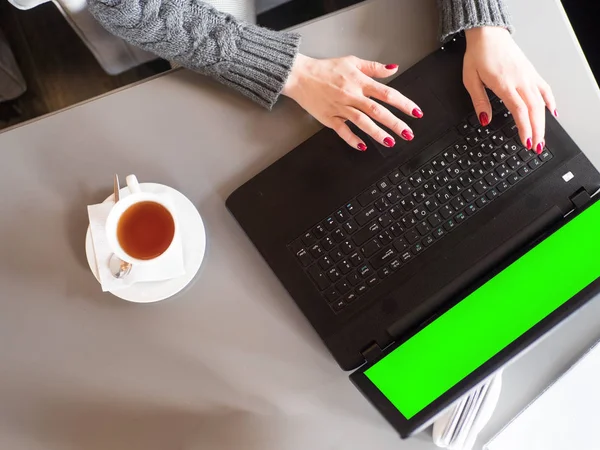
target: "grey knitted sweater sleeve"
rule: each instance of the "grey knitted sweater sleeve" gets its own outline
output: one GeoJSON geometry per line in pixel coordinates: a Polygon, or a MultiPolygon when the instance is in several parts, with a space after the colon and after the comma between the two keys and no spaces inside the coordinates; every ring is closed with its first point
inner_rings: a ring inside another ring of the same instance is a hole
{"type": "MultiPolygon", "coordinates": [[[[197,0],[88,0],[89,10],[108,31],[132,44],[166,59],[198,72],[211,76],[220,82],[236,89],[269,110],[277,100],[283,88],[299,49],[300,35],[288,32],[277,32],[239,21],[230,15],[220,12],[207,3],[197,0]]],[[[508,15],[502,0],[437,0],[441,18],[441,36],[443,40],[455,33],[471,27],[491,25],[510,27],[508,15]]]]}

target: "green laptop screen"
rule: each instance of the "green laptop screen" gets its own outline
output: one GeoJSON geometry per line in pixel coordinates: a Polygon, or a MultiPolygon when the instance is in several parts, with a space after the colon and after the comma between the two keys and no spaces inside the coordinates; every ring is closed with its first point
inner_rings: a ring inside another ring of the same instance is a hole
{"type": "Polygon", "coordinates": [[[600,276],[600,200],[534,247],[521,257],[365,371],[365,375],[406,419],[410,419],[558,308],[600,276]]]}

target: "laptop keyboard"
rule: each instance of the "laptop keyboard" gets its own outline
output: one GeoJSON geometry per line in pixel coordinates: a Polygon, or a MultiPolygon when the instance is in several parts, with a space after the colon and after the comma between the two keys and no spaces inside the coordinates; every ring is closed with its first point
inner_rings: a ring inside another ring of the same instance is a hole
{"type": "Polygon", "coordinates": [[[524,148],[519,141],[517,128],[509,112],[499,99],[493,99],[494,121],[487,127],[481,127],[475,115],[469,117],[456,128],[462,138],[432,158],[412,173],[404,175],[401,168],[396,168],[355,198],[350,199],[292,242],[289,247],[306,273],[334,312],[338,314],[391,274],[421,255],[483,208],[484,208],[553,157],[547,148],[539,155],[524,148]]]}

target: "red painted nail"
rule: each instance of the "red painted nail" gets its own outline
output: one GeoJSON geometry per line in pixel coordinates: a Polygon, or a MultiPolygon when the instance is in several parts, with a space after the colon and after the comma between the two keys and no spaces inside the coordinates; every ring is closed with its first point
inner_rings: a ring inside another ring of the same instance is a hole
{"type": "Polygon", "coordinates": [[[418,108],[414,108],[412,112],[412,115],[417,118],[422,118],[423,116],[423,112],[418,108]]]}
{"type": "Polygon", "coordinates": [[[359,143],[357,146],[358,150],[362,151],[363,152],[367,150],[367,146],[363,143],[359,143]]]}
{"type": "Polygon", "coordinates": [[[531,138],[528,138],[526,142],[526,146],[528,150],[531,150],[533,145],[532,146],[532,142],[531,138]]]}
{"type": "Polygon", "coordinates": [[[398,65],[396,64],[389,64],[384,67],[389,70],[393,70],[398,68],[398,65]]]}
{"type": "Polygon", "coordinates": [[[393,138],[389,137],[386,137],[383,141],[383,142],[387,147],[391,147],[395,146],[395,142],[393,138]]]}
{"type": "Polygon", "coordinates": [[[558,112],[555,108],[554,113],[554,115],[557,119],[559,117],[558,112]]]}
{"type": "Polygon", "coordinates": [[[543,141],[539,143],[538,144],[536,148],[536,152],[538,155],[542,153],[545,145],[545,144],[543,141]]]}
{"type": "Polygon", "coordinates": [[[408,141],[412,141],[414,139],[414,135],[410,130],[406,130],[406,129],[402,131],[401,135],[404,139],[408,141]]]}
{"type": "Polygon", "coordinates": [[[479,116],[479,120],[482,126],[487,126],[489,123],[489,117],[487,113],[485,112],[481,112],[479,116]]]}

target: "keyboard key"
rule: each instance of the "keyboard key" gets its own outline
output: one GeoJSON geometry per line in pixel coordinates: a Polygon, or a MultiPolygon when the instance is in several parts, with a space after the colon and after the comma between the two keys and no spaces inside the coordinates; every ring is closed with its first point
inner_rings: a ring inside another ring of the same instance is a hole
{"type": "Polygon", "coordinates": [[[431,229],[428,223],[429,222],[424,221],[422,222],[421,222],[417,225],[416,230],[423,236],[424,236],[429,233],[429,232],[431,229]]]}
{"type": "Polygon", "coordinates": [[[372,275],[373,274],[373,270],[371,268],[368,264],[365,264],[358,269],[358,273],[363,279],[368,277],[372,275]]]}
{"type": "Polygon", "coordinates": [[[466,203],[469,203],[473,201],[477,196],[477,195],[472,188],[469,188],[465,190],[462,195],[466,203]]]}
{"type": "Polygon", "coordinates": [[[484,196],[485,197],[480,197],[476,202],[477,207],[482,208],[490,201],[484,196]]]}
{"type": "Polygon", "coordinates": [[[456,178],[457,176],[461,174],[461,170],[457,163],[452,165],[446,169],[446,173],[452,178],[456,178]]]}
{"type": "Polygon", "coordinates": [[[457,163],[460,168],[464,170],[465,170],[472,166],[474,163],[470,157],[466,155],[458,159],[457,163]]]}
{"type": "Polygon", "coordinates": [[[484,176],[485,175],[485,171],[481,165],[482,164],[476,164],[476,165],[472,167],[469,171],[469,172],[473,178],[478,179],[484,176]]]}
{"type": "Polygon", "coordinates": [[[441,190],[436,194],[436,198],[440,204],[443,204],[449,201],[452,197],[452,196],[449,191],[445,188],[441,190]]]}
{"type": "Polygon", "coordinates": [[[400,171],[398,170],[394,170],[389,176],[390,181],[395,185],[399,184],[402,180],[402,176],[400,171]]]}
{"type": "Polygon", "coordinates": [[[352,238],[355,244],[359,246],[363,244],[368,240],[372,238],[382,231],[381,226],[376,222],[372,222],[372,223],[356,232],[352,238]]]}
{"type": "Polygon", "coordinates": [[[497,131],[490,136],[490,141],[497,147],[498,147],[505,143],[506,139],[504,135],[501,131],[497,131]]]}
{"type": "Polygon", "coordinates": [[[381,192],[385,192],[392,188],[393,186],[392,184],[386,176],[385,178],[381,180],[376,184],[379,189],[381,192]]]}
{"type": "Polygon", "coordinates": [[[507,179],[510,184],[513,185],[518,182],[521,178],[521,176],[516,173],[512,173],[507,179]]]}
{"type": "Polygon", "coordinates": [[[447,188],[451,195],[454,196],[461,192],[463,190],[463,186],[457,182],[453,182],[449,184],[448,184],[447,188]]]}
{"type": "Polygon", "coordinates": [[[329,255],[334,262],[335,263],[339,262],[340,260],[344,258],[344,255],[340,249],[336,249],[329,254],[329,255]]]}
{"type": "Polygon", "coordinates": [[[319,289],[319,290],[323,290],[329,286],[330,282],[325,275],[325,274],[318,265],[315,264],[308,269],[308,272],[311,277],[319,289]]]}
{"type": "Polygon", "coordinates": [[[357,223],[353,220],[352,219],[342,225],[347,234],[351,234],[355,232],[358,228],[358,227],[357,223]]]}
{"type": "Polygon", "coordinates": [[[499,178],[502,178],[500,179],[507,177],[509,173],[509,170],[506,164],[502,164],[495,169],[497,170],[495,170],[499,178]]]}
{"type": "Polygon", "coordinates": [[[405,229],[408,229],[415,225],[418,221],[413,213],[409,213],[401,219],[402,224],[405,229]]]}
{"type": "Polygon", "coordinates": [[[511,140],[502,146],[502,148],[507,154],[512,155],[516,154],[520,149],[521,151],[522,147],[514,142],[514,141],[511,140]]]}
{"type": "Polygon", "coordinates": [[[514,171],[521,167],[523,163],[520,158],[516,155],[512,155],[507,161],[507,165],[511,168],[510,169],[514,171]]]}
{"type": "Polygon", "coordinates": [[[433,235],[436,238],[440,238],[447,233],[443,227],[439,227],[434,230],[433,235]]]}
{"type": "Polygon", "coordinates": [[[498,196],[499,194],[497,190],[493,188],[486,193],[486,197],[490,200],[492,200],[498,196]]]}
{"type": "Polygon", "coordinates": [[[324,237],[327,233],[327,232],[323,226],[324,225],[318,224],[313,230],[313,235],[318,239],[320,239],[324,237]]]}
{"type": "Polygon", "coordinates": [[[381,249],[381,247],[382,247],[380,243],[377,239],[373,239],[369,241],[362,247],[362,251],[365,257],[369,258],[381,249]]]}
{"type": "Polygon", "coordinates": [[[495,172],[491,172],[484,177],[485,182],[488,183],[489,186],[495,186],[500,180],[495,172]]]}
{"type": "Polygon", "coordinates": [[[405,251],[401,256],[402,261],[405,262],[409,261],[411,258],[412,260],[413,254],[409,251],[405,251]]]}
{"type": "Polygon", "coordinates": [[[412,196],[415,202],[418,203],[422,202],[426,197],[427,199],[427,195],[425,192],[423,188],[420,188],[413,192],[412,196]]]}
{"type": "Polygon", "coordinates": [[[394,236],[395,237],[399,237],[404,231],[403,227],[398,223],[396,223],[391,226],[390,226],[389,230],[394,236]]]}
{"type": "Polygon", "coordinates": [[[386,213],[378,219],[379,223],[383,229],[390,225],[393,221],[393,220],[390,214],[388,213],[386,213]]]}
{"type": "Polygon", "coordinates": [[[426,248],[420,243],[416,243],[411,249],[412,253],[416,255],[426,248]]]}
{"type": "Polygon", "coordinates": [[[424,166],[420,171],[421,175],[426,179],[428,179],[435,175],[436,171],[435,172],[432,166],[428,164],[429,165],[424,166]]]}
{"type": "Polygon", "coordinates": [[[526,162],[533,158],[533,153],[530,151],[526,149],[522,149],[518,154],[519,158],[524,162],[526,162]]]}
{"type": "Polygon", "coordinates": [[[439,172],[447,167],[448,167],[448,163],[442,157],[438,157],[431,162],[431,164],[433,168],[436,172],[439,172]]]}
{"type": "Polygon", "coordinates": [[[349,256],[349,260],[353,266],[357,266],[363,262],[363,259],[360,253],[356,251],[349,256]]]}
{"type": "Polygon", "coordinates": [[[346,210],[352,215],[356,214],[360,209],[360,207],[357,202],[353,201],[350,201],[346,206],[346,210]]]}
{"type": "Polygon", "coordinates": [[[348,294],[344,295],[343,300],[345,304],[350,304],[355,301],[358,297],[356,293],[354,292],[349,292],[348,294]]]}
{"type": "Polygon", "coordinates": [[[326,255],[327,256],[322,257],[318,262],[319,266],[324,270],[330,268],[333,264],[333,262],[330,257],[326,255]]]}
{"type": "Polygon", "coordinates": [[[434,179],[435,181],[440,187],[445,185],[450,182],[451,179],[447,174],[443,173],[445,174],[440,174],[435,177],[434,179]]]}
{"type": "Polygon", "coordinates": [[[385,211],[390,205],[385,198],[379,198],[374,204],[377,209],[381,212],[385,211]]]}
{"type": "Polygon", "coordinates": [[[332,309],[336,312],[340,312],[342,310],[346,307],[346,304],[344,299],[341,299],[337,300],[331,304],[332,309]]]}
{"type": "Polygon", "coordinates": [[[350,218],[350,216],[346,209],[345,208],[337,211],[334,215],[336,219],[339,223],[343,223],[344,222],[350,218]]]}
{"type": "Polygon", "coordinates": [[[441,222],[442,220],[439,214],[437,213],[435,213],[428,217],[428,221],[431,226],[434,227],[438,226],[441,222]]]}
{"type": "Polygon", "coordinates": [[[495,160],[492,156],[485,157],[487,158],[482,159],[481,164],[485,171],[489,171],[490,170],[497,166],[498,163],[495,160]]]}
{"type": "Polygon", "coordinates": [[[396,207],[392,207],[389,211],[389,213],[394,219],[398,219],[405,213],[401,209],[396,207]]]}
{"type": "Polygon", "coordinates": [[[446,205],[440,209],[440,213],[443,218],[446,219],[453,216],[454,214],[454,210],[450,205],[446,205]]]}
{"type": "Polygon", "coordinates": [[[527,166],[525,166],[520,169],[519,169],[517,173],[522,177],[524,177],[531,173],[531,169],[527,166]]]}
{"type": "Polygon", "coordinates": [[[453,219],[449,219],[444,225],[444,228],[448,231],[452,230],[456,225],[456,223],[453,219]]]}
{"type": "Polygon", "coordinates": [[[379,280],[376,274],[374,274],[368,279],[366,281],[367,286],[371,287],[377,284],[379,280]]]}
{"type": "Polygon", "coordinates": [[[457,158],[458,160],[458,154],[451,149],[452,150],[446,150],[442,155],[446,161],[450,164],[454,162],[457,158]]]}
{"type": "Polygon", "coordinates": [[[465,210],[466,214],[470,216],[471,215],[472,215],[476,212],[478,208],[473,204],[470,205],[469,204],[465,210]]]}
{"type": "MultiPolygon", "coordinates": [[[[469,157],[472,161],[477,162],[481,160],[484,156],[483,150],[481,150],[478,146],[478,149],[471,150],[468,154],[469,157]]],[[[479,145],[483,145],[485,144],[481,144],[479,145]]]]}
{"type": "Polygon", "coordinates": [[[351,286],[355,286],[359,284],[362,280],[360,276],[356,272],[351,274],[347,277],[347,280],[350,284],[351,286]]]}
{"type": "Polygon", "coordinates": [[[378,238],[379,240],[384,246],[392,242],[394,238],[393,237],[391,233],[388,231],[386,230],[384,231],[378,235],[378,238]]]}
{"type": "Polygon", "coordinates": [[[459,212],[461,213],[456,214],[454,220],[455,218],[456,223],[460,223],[464,221],[466,218],[466,216],[464,212],[459,212]]]}
{"type": "Polygon", "coordinates": [[[412,213],[416,216],[417,220],[421,220],[427,216],[428,215],[428,211],[423,207],[418,206],[414,209],[413,209],[412,213]]]}
{"type": "Polygon", "coordinates": [[[534,170],[541,166],[541,164],[542,164],[538,158],[533,158],[528,164],[531,170],[534,170]]]}
{"type": "Polygon", "coordinates": [[[374,269],[377,270],[387,264],[393,259],[397,256],[397,252],[392,248],[386,248],[375,255],[370,261],[374,269]]]}
{"type": "Polygon", "coordinates": [[[345,294],[352,289],[350,285],[347,281],[343,280],[342,280],[335,285],[335,287],[340,294],[345,294]]]}
{"type": "Polygon", "coordinates": [[[467,173],[462,175],[457,179],[461,184],[464,187],[468,187],[472,184],[473,184],[475,180],[474,179],[471,175],[467,173]]]}
{"type": "Polygon", "coordinates": [[[467,120],[472,127],[478,127],[480,124],[476,114],[471,114],[468,118],[467,120]]]}
{"type": "Polygon", "coordinates": [[[545,162],[552,158],[552,154],[547,150],[549,149],[546,149],[537,157],[541,160],[539,161],[545,162]]]}
{"type": "Polygon", "coordinates": [[[330,217],[326,219],[323,224],[325,228],[329,231],[330,231],[336,228],[337,226],[337,224],[333,218],[334,217],[330,217]]]}
{"type": "Polygon", "coordinates": [[[497,163],[502,163],[506,161],[509,157],[508,153],[503,150],[504,149],[501,149],[494,151],[491,155],[497,163]]]}
{"type": "Polygon", "coordinates": [[[304,234],[301,239],[303,243],[307,246],[309,246],[315,243],[316,241],[316,239],[312,232],[308,232],[304,234]]]}
{"type": "Polygon", "coordinates": [[[410,230],[410,231],[406,233],[405,237],[407,241],[409,244],[413,244],[419,240],[421,238],[420,237],[416,230],[410,230]]]}
{"type": "Polygon", "coordinates": [[[409,198],[407,197],[400,202],[400,204],[403,208],[405,211],[409,211],[413,209],[416,205],[415,201],[411,198],[409,198]]]}
{"type": "Polygon", "coordinates": [[[336,229],[332,234],[333,240],[338,243],[341,242],[345,239],[345,235],[344,234],[340,229],[336,229]]]}
{"type": "Polygon", "coordinates": [[[396,240],[393,245],[396,250],[400,253],[404,252],[408,247],[408,245],[405,239],[403,238],[396,240]]]}
{"type": "Polygon", "coordinates": [[[467,144],[465,140],[461,140],[459,141],[453,145],[454,150],[459,154],[461,155],[468,151],[469,147],[467,144]]]}
{"type": "Polygon", "coordinates": [[[324,295],[326,299],[330,302],[334,301],[341,295],[339,291],[333,286],[332,286],[325,290],[324,295]]]}
{"type": "Polygon", "coordinates": [[[367,208],[359,213],[355,216],[355,219],[358,225],[362,227],[363,226],[371,220],[376,217],[378,213],[374,206],[370,206],[372,207],[367,208]]]}
{"type": "Polygon", "coordinates": [[[396,258],[392,260],[389,265],[390,267],[393,271],[397,270],[401,267],[402,263],[401,263],[400,259],[396,258]]]}
{"type": "Polygon", "coordinates": [[[489,187],[485,181],[481,180],[477,182],[476,182],[473,187],[476,192],[481,195],[487,191],[489,187]]]}
{"type": "Polygon", "coordinates": [[[477,134],[473,133],[464,137],[465,142],[471,147],[473,147],[480,144],[481,143],[481,139],[477,134]]]}
{"type": "Polygon", "coordinates": [[[368,289],[366,285],[362,284],[357,287],[356,287],[355,291],[359,296],[362,295],[367,292],[368,289]]]}
{"type": "Polygon", "coordinates": [[[489,140],[479,145],[479,149],[485,154],[488,155],[493,152],[496,147],[495,146],[495,145],[489,140]]]}
{"type": "Polygon", "coordinates": [[[424,181],[424,179],[420,174],[416,174],[409,177],[408,180],[412,185],[412,186],[416,188],[420,186],[424,181]]]}
{"type": "Polygon", "coordinates": [[[379,278],[383,279],[390,275],[392,273],[391,269],[387,266],[385,266],[378,271],[377,274],[379,277],[379,278]]]}
{"type": "Polygon", "coordinates": [[[433,212],[435,210],[439,207],[439,203],[433,198],[430,198],[423,203],[423,206],[425,206],[429,212],[433,212]]]}
{"type": "Polygon", "coordinates": [[[352,269],[352,267],[351,263],[347,260],[342,260],[337,266],[340,272],[344,275],[348,274],[352,269]]]}
{"type": "Polygon", "coordinates": [[[400,193],[397,189],[393,189],[386,194],[386,198],[389,203],[392,204],[399,202],[402,197],[400,193]]]}
{"type": "Polygon", "coordinates": [[[380,197],[380,192],[377,187],[373,187],[359,195],[357,199],[360,205],[364,207],[368,205],[380,197]]]}
{"type": "Polygon", "coordinates": [[[518,129],[515,122],[504,127],[502,130],[506,135],[509,138],[516,136],[518,133],[518,129]]]}
{"type": "Polygon", "coordinates": [[[330,236],[328,236],[321,241],[321,245],[325,251],[330,251],[335,245],[335,244],[333,240],[330,236]]]}
{"type": "Polygon", "coordinates": [[[465,135],[471,132],[472,129],[468,122],[464,121],[466,122],[463,122],[457,126],[458,131],[462,134],[465,135]]]}
{"type": "Polygon", "coordinates": [[[497,185],[497,190],[501,193],[505,191],[510,187],[507,181],[503,181],[497,185]]]}
{"type": "Polygon", "coordinates": [[[302,266],[306,267],[307,266],[312,262],[312,258],[309,254],[305,249],[300,249],[302,250],[298,251],[296,255],[300,262],[302,266]]]}
{"type": "Polygon", "coordinates": [[[353,244],[352,246],[351,242],[346,240],[339,247],[342,252],[346,255],[350,254],[354,249],[353,244]]]}
{"type": "Polygon", "coordinates": [[[476,131],[481,138],[483,139],[487,139],[492,133],[492,131],[488,128],[480,126],[481,127],[477,127],[476,131]]]}
{"type": "Polygon", "coordinates": [[[450,203],[453,208],[458,211],[465,207],[466,204],[462,198],[461,196],[454,198],[450,203]]]}
{"type": "Polygon", "coordinates": [[[319,244],[315,244],[309,248],[309,251],[314,258],[317,259],[321,257],[324,253],[324,252],[320,245],[319,244]]]}
{"type": "Polygon", "coordinates": [[[431,195],[438,191],[439,187],[435,182],[436,181],[429,181],[423,185],[423,188],[428,195],[431,195]]]}
{"type": "Polygon", "coordinates": [[[412,186],[407,182],[409,181],[403,181],[398,187],[398,189],[402,195],[407,195],[413,190],[412,186]]]}
{"type": "Polygon", "coordinates": [[[341,274],[336,267],[332,267],[326,271],[326,274],[330,281],[334,283],[338,281],[341,277],[341,274]]]}
{"type": "Polygon", "coordinates": [[[430,235],[428,235],[422,240],[422,244],[425,246],[429,246],[430,245],[434,242],[434,238],[430,235]]]}

